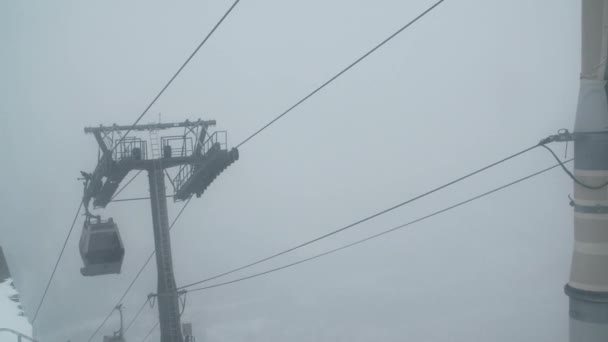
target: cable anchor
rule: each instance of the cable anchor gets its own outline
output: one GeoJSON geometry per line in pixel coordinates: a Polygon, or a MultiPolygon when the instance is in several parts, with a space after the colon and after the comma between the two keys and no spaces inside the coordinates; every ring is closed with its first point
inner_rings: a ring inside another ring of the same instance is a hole
{"type": "Polygon", "coordinates": [[[539,145],[546,145],[555,142],[565,142],[574,141],[575,139],[575,134],[571,133],[566,129],[562,129],[558,130],[557,134],[551,135],[546,138],[542,139],[539,143],[539,145]]]}

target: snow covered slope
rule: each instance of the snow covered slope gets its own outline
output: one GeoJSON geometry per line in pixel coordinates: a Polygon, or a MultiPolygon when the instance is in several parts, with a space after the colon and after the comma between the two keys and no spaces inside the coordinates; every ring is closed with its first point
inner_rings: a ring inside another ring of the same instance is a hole
{"type": "MultiPolygon", "coordinates": [[[[13,284],[9,269],[1,247],[0,248],[0,329],[5,328],[11,329],[21,333],[27,336],[32,336],[32,327],[27,318],[25,317],[22,309],[19,295],[13,284]]],[[[15,335],[5,332],[0,331],[0,342],[16,342],[17,338],[15,335]]]]}
{"type": "MultiPolygon", "coordinates": [[[[19,295],[12,283],[12,279],[8,278],[0,284],[0,328],[7,328],[15,330],[28,336],[32,336],[32,328],[26,317],[24,315],[20,303],[19,295]]],[[[16,336],[4,332],[0,332],[0,342],[8,341],[13,342],[17,340],[16,336]]]]}

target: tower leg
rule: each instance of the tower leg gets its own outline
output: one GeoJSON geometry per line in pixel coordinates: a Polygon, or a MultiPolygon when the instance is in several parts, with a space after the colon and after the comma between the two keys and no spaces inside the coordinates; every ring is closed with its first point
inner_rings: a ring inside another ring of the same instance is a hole
{"type": "Polygon", "coordinates": [[[179,302],[173,268],[168,217],[164,175],[163,168],[154,168],[149,171],[149,181],[155,245],[158,277],[158,304],[161,338],[161,342],[183,342],[179,313],[179,302]]]}

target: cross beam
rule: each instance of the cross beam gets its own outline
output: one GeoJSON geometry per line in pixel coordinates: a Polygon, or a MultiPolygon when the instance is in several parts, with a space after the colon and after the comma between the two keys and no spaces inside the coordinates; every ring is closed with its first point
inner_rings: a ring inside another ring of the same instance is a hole
{"type": "Polygon", "coordinates": [[[105,126],[101,125],[96,127],[85,127],[84,132],[89,133],[104,132],[104,133],[116,131],[129,131],[161,130],[165,129],[185,127],[208,127],[217,125],[215,120],[210,120],[204,121],[200,119],[196,121],[186,121],[178,123],[169,123],[147,124],[137,125],[133,126],[117,125],[105,126]]]}

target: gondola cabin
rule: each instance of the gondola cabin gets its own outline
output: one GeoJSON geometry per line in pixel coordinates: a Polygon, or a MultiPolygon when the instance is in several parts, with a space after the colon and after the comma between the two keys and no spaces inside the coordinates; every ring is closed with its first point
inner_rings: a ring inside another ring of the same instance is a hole
{"type": "Polygon", "coordinates": [[[96,218],[87,218],[84,225],[79,245],[80,253],[83,260],[84,266],[81,270],[82,275],[87,276],[94,276],[110,274],[118,274],[120,273],[125,251],[117,226],[111,218],[106,221],[96,218]]]}

